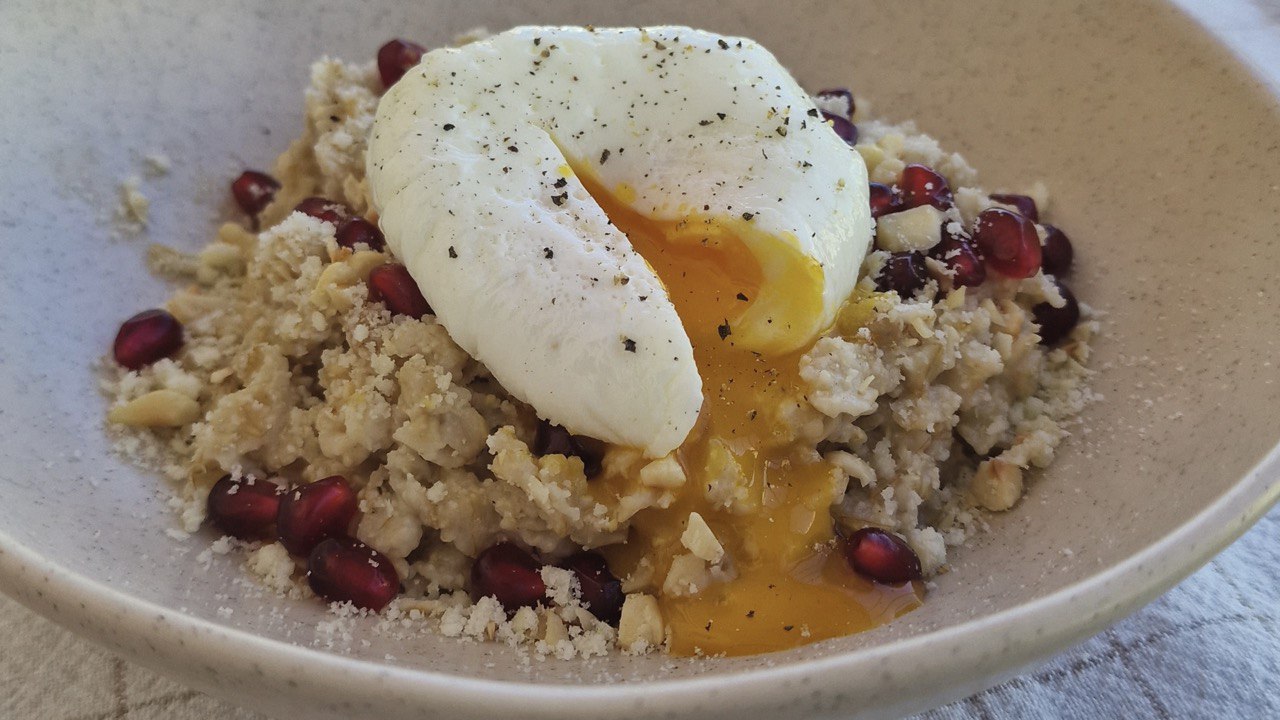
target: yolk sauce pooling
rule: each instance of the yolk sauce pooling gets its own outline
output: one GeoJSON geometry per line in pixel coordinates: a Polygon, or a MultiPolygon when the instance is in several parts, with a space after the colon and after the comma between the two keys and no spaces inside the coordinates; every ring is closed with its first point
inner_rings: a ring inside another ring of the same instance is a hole
{"type": "MultiPolygon", "coordinates": [[[[759,263],[741,238],[755,232],[748,222],[696,219],[668,223],[647,219],[626,205],[627,187],[610,194],[589,172],[579,172],[579,179],[662,280],[690,338],[706,396],[697,425],[675,454],[687,477],[669,506],[648,508],[635,515],[627,543],[602,549],[616,575],[627,577],[647,558],[655,578],[647,589],[658,596],[674,655],[742,655],[780,650],[865,630],[887,622],[919,606],[923,592],[917,582],[896,587],[878,585],[852,572],[836,546],[830,508],[842,490],[834,469],[788,425],[789,411],[804,400],[798,369],[800,356],[809,348],[774,354],[746,350],[736,346],[733,325],[751,306],[765,281],[759,263]],[[668,598],[659,592],[673,558],[689,552],[680,542],[691,512],[700,513],[724,548],[732,579],[712,581],[695,595],[668,598]],[[737,493],[727,509],[720,494],[713,500],[707,496],[724,476],[737,474],[737,493]]],[[[606,474],[591,483],[597,498],[620,497],[640,486],[635,475],[606,474]]],[[[789,276],[769,279],[773,290],[821,281],[821,268],[792,262],[789,276]]]]}

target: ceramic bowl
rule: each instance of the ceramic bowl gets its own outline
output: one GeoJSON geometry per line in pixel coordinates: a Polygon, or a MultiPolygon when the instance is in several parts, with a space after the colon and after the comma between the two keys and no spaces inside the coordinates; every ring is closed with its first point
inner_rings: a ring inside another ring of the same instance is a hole
{"type": "Polygon", "coordinates": [[[1277,498],[1280,294],[1276,289],[1280,112],[1263,86],[1180,10],[1152,3],[856,3],[816,0],[653,1],[276,3],[139,0],[123,3],[13,1],[0,10],[0,76],[7,108],[0,115],[0,225],[5,251],[0,280],[0,588],[41,613],[143,664],[234,702],[287,716],[630,718],[879,716],[917,709],[981,688],[1113,622],[1176,582],[1237,536],[1277,498]],[[755,37],[775,52],[807,87],[852,84],[883,118],[908,119],[972,161],[989,187],[1019,188],[1042,179],[1052,191],[1052,217],[1076,242],[1075,292],[1107,315],[1093,361],[1100,401],[1017,509],[991,519],[991,531],[960,551],[923,608],[880,630],[768,656],[698,661],[653,656],[531,663],[504,645],[462,643],[422,634],[398,641],[357,621],[335,630],[317,603],[285,601],[256,590],[233,556],[197,561],[211,535],[176,541],[159,479],[123,463],[109,452],[92,365],[106,351],[120,320],[165,298],[165,288],[143,268],[149,241],[196,249],[228,215],[227,183],[242,167],[267,165],[298,131],[308,63],[322,54],[367,59],[385,38],[405,35],[437,46],[463,30],[534,22],[609,25],[677,23],[755,37]],[[121,179],[137,172],[153,204],[146,234],[121,233],[113,217],[121,179]],[[173,160],[167,176],[147,175],[144,157],[154,152],[173,160]]]}

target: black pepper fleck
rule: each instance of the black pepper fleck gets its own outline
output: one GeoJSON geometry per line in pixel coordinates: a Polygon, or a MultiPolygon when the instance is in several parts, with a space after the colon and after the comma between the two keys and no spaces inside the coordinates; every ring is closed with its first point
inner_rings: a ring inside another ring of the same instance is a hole
{"type": "Polygon", "coordinates": [[[725,322],[717,327],[717,331],[722,341],[732,334],[730,324],[726,318],[725,322]]]}
{"type": "Polygon", "coordinates": [[[450,246],[448,249],[448,256],[452,259],[456,259],[458,256],[454,246],[450,246]]]}
{"type": "Polygon", "coordinates": [[[730,46],[726,41],[722,39],[718,39],[717,42],[719,46],[722,50],[728,50],[730,46]]]}
{"type": "Polygon", "coordinates": [[[548,259],[552,259],[554,256],[554,252],[548,247],[544,247],[543,250],[544,258],[548,259]]]}
{"type": "Polygon", "coordinates": [[[736,298],[740,301],[746,302],[750,299],[744,293],[738,292],[736,298]]]}
{"type": "Polygon", "coordinates": [[[556,206],[562,206],[566,202],[568,197],[568,193],[566,192],[558,195],[553,195],[551,198],[553,202],[556,206]]]}
{"type": "Polygon", "coordinates": [[[451,123],[447,123],[442,126],[443,131],[450,131],[454,129],[455,125],[451,123]]]}
{"type": "Polygon", "coordinates": [[[744,212],[741,217],[746,221],[750,222],[754,218],[754,214],[749,212],[744,212]]]}
{"type": "Polygon", "coordinates": [[[635,353],[637,345],[635,341],[629,338],[624,338],[623,341],[624,350],[628,352],[635,353]]]}
{"type": "Polygon", "coordinates": [[[602,165],[606,163],[611,153],[609,149],[604,149],[600,157],[600,164],[602,165]]]}
{"type": "Polygon", "coordinates": [[[567,186],[567,179],[561,178],[554,183],[554,187],[558,189],[567,186]]]}

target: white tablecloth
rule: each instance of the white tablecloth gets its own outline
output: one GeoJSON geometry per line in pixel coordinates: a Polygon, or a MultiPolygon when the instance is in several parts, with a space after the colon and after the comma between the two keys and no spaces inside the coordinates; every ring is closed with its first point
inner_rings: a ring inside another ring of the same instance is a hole
{"type": "MultiPolygon", "coordinates": [[[[1106,632],[1054,658],[1047,665],[980,694],[920,716],[928,720],[1011,718],[1206,718],[1280,718],[1280,511],[1278,507],[1223,554],[1151,605],[1106,632]]],[[[122,660],[56,627],[0,595],[0,718],[19,720],[259,720],[263,717],[199,694],[122,660]]]]}

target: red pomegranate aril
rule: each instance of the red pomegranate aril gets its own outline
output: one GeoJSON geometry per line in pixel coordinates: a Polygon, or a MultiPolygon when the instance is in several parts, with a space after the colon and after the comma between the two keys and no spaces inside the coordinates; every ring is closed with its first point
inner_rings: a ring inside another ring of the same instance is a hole
{"type": "Polygon", "coordinates": [[[1031,309],[1039,330],[1040,344],[1052,347],[1068,336],[1078,323],[1080,318],[1080,310],[1078,302],[1068,287],[1059,280],[1053,279],[1065,302],[1064,307],[1056,308],[1046,302],[1038,304],[1031,309]]]}
{"type": "Polygon", "coordinates": [[[426,51],[424,47],[415,43],[400,39],[394,39],[381,46],[377,53],[377,64],[384,86],[388,88],[401,78],[407,71],[418,64],[426,51]]]}
{"type": "Polygon", "coordinates": [[[952,288],[979,286],[986,280],[986,269],[984,263],[966,236],[952,234],[944,228],[942,241],[929,251],[929,255],[943,263],[951,272],[951,284],[952,288]]]}
{"type": "Polygon", "coordinates": [[[922,573],[918,556],[902,538],[895,534],[879,528],[867,527],[857,531],[842,540],[846,560],[853,570],[877,583],[886,584],[897,584],[921,579],[922,573]]]}
{"type": "Polygon", "coordinates": [[[383,554],[363,543],[349,537],[330,537],[316,545],[309,554],[307,565],[307,580],[313,591],[328,602],[348,602],[359,608],[380,611],[398,595],[400,588],[399,575],[391,561],[383,554]]]}
{"type": "Polygon", "coordinates": [[[385,239],[379,228],[373,223],[361,217],[353,217],[344,221],[338,226],[336,234],[336,241],[339,246],[353,249],[359,244],[365,244],[370,250],[381,251],[385,248],[385,239]]]}
{"type": "Polygon", "coordinates": [[[1042,267],[1044,274],[1061,275],[1067,273],[1070,269],[1074,255],[1073,246],[1065,233],[1055,226],[1046,224],[1042,226],[1046,232],[1042,248],[1042,267]]]}
{"type": "Polygon", "coordinates": [[[900,198],[895,189],[880,183],[870,182],[869,187],[869,199],[872,217],[877,218],[900,210],[900,198]]]}
{"type": "Polygon", "coordinates": [[[847,109],[844,114],[845,119],[852,119],[856,108],[854,98],[850,90],[843,88],[836,88],[832,89],[824,89],[819,91],[815,94],[818,99],[826,101],[842,101],[847,109]]]}
{"type": "Polygon", "coordinates": [[[929,279],[928,267],[922,254],[915,252],[892,253],[876,277],[876,288],[881,292],[896,291],[901,298],[909,299],[919,290],[923,288],[929,279]]]}
{"type": "Polygon", "coordinates": [[[337,227],[345,220],[352,216],[352,211],[345,204],[320,197],[313,196],[303,199],[293,210],[333,224],[337,227]]]}
{"type": "Polygon", "coordinates": [[[255,216],[259,213],[271,202],[281,185],[275,178],[263,172],[252,170],[246,170],[231,183],[231,191],[239,207],[248,215],[255,216]]]}
{"type": "Polygon", "coordinates": [[[276,523],[278,540],[294,555],[306,555],[318,544],[325,539],[346,535],[348,527],[358,508],[356,494],[344,477],[335,475],[285,491],[280,501],[276,523]]]}
{"type": "Polygon", "coordinates": [[[585,475],[589,479],[594,478],[602,471],[603,449],[596,440],[587,437],[571,435],[565,428],[540,419],[531,450],[537,456],[556,454],[578,458],[583,462],[585,475]]]}
{"type": "Polygon", "coordinates": [[[1010,278],[1026,278],[1035,275],[1041,265],[1041,247],[1035,224],[1029,219],[1019,214],[1000,208],[988,208],[980,213],[976,221],[973,234],[975,242],[988,267],[1010,278]]]}
{"type": "Polygon", "coordinates": [[[953,195],[945,178],[930,167],[918,164],[906,165],[897,186],[902,199],[902,209],[909,209],[925,205],[930,205],[941,210],[947,210],[954,205],[953,195]]]}
{"type": "Polygon", "coordinates": [[[124,322],[119,329],[113,344],[113,355],[117,363],[131,370],[137,370],[173,354],[182,347],[184,340],[183,326],[173,315],[163,309],[152,309],[138,313],[124,322]]]}
{"type": "Polygon", "coordinates": [[[492,546],[481,552],[474,561],[471,572],[471,597],[475,600],[490,596],[495,597],[510,613],[523,606],[533,606],[545,599],[546,587],[541,575],[543,564],[522,548],[510,542],[503,542],[492,546]]]}
{"type": "Polygon", "coordinates": [[[369,275],[368,282],[370,298],[384,303],[392,313],[417,318],[421,318],[432,313],[432,309],[423,296],[416,283],[404,265],[396,263],[389,263],[374,268],[369,275]]]}
{"type": "Polygon", "coordinates": [[[598,552],[582,551],[565,559],[560,566],[574,573],[579,582],[583,602],[594,616],[602,621],[615,626],[618,622],[625,596],[622,590],[620,580],[610,571],[604,558],[598,552]]]}
{"type": "Polygon", "coordinates": [[[851,146],[856,144],[858,139],[858,132],[856,126],[849,120],[838,115],[822,111],[821,114],[823,119],[829,122],[839,137],[851,146]]]}
{"type": "Polygon", "coordinates": [[[215,527],[228,535],[245,540],[263,540],[272,537],[272,527],[276,521],[280,503],[280,488],[274,483],[248,475],[238,478],[226,474],[212,487],[207,502],[208,517],[215,527]]]}
{"type": "Polygon", "coordinates": [[[1015,207],[1018,213],[1030,219],[1034,222],[1038,222],[1039,218],[1038,209],[1034,199],[1026,195],[1014,194],[991,194],[990,198],[999,203],[1015,207]]]}

